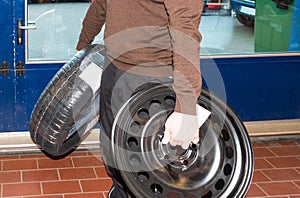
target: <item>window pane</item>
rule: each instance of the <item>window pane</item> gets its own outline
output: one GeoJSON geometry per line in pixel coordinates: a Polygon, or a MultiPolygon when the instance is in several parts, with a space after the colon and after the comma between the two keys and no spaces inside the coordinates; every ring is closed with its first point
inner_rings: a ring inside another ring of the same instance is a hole
{"type": "Polygon", "coordinates": [[[221,55],[228,54],[232,55],[266,53],[275,53],[300,52],[300,0],[276,0],[272,1],[268,0],[230,0],[230,10],[225,2],[213,0],[204,0],[204,10],[200,27],[203,38],[201,46],[201,55],[221,55]]]}
{"type": "MultiPolygon", "coordinates": [[[[81,28],[82,22],[83,19],[90,3],[86,0],[48,0],[30,0],[28,4],[28,25],[35,25],[37,29],[28,31],[28,60],[54,60],[52,61],[66,60],[70,59],[76,52],[76,46],[81,28]]],[[[98,35],[96,42],[102,42],[102,35],[98,35]]]]}
{"type": "MultiPolygon", "coordinates": [[[[199,29],[203,38],[201,44],[201,55],[236,55],[270,53],[277,53],[300,52],[300,0],[215,0],[204,0],[204,8],[199,29]]],[[[56,61],[67,60],[75,54],[76,47],[83,19],[90,3],[89,0],[28,0],[28,25],[34,25],[38,28],[34,30],[28,30],[28,49],[27,56],[28,60],[51,60],[56,61]]],[[[94,42],[103,44],[103,30],[94,42]]]]}
{"type": "Polygon", "coordinates": [[[200,31],[202,35],[201,48],[201,52],[200,50],[201,55],[209,55],[232,54],[252,54],[254,51],[254,28],[246,26],[240,23],[234,18],[229,15],[221,16],[211,16],[207,15],[202,17],[200,25],[200,31]]]}

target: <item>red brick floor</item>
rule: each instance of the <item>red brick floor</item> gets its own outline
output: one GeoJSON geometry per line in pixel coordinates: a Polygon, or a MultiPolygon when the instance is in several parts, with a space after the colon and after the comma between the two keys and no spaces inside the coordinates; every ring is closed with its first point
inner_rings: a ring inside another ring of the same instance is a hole
{"type": "MultiPolygon", "coordinates": [[[[112,182],[106,173],[98,152],[78,151],[61,160],[52,160],[42,154],[5,156],[0,156],[0,197],[49,198],[93,198],[95,197],[106,198],[112,182]]],[[[253,144],[255,159],[255,169],[253,179],[247,197],[252,198],[256,197],[263,198],[300,198],[300,143],[294,141],[289,142],[279,142],[257,143],[253,144]]]]}

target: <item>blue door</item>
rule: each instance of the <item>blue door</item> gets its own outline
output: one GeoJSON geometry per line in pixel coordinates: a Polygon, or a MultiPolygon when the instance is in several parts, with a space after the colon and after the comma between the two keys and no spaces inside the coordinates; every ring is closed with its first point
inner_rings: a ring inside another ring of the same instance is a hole
{"type": "Polygon", "coordinates": [[[13,88],[14,76],[12,72],[11,73],[11,68],[13,65],[14,56],[12,52],[14,47],[13,42],[14,38],[12,34],[13,27],[12,18],[13,13],[12,6],[13,2],[10,0],[5,0],[1,2],[0,15],[0,22],[2,29],[0,33],[0,74],[0,131],[7,130],[11,130],[13,123],[13,88]],[[5,10],[5,12],[2,11],[5,10]]]}
{"type": "MultiPolygon", "coordinates": [[[[28,126],[32,109],[41,93],[49,81],[62,65],[76,53],[76,44],[80,30],[82,21],[89,4],[89,0],[1,0],[0,14],[2,31],[0,31],[0,41],[1,45],[0,50],[0,132],[21,131],[28,131],[28,126]]],[[[102,39],[101,34],[96,42],[102,39]]]]}

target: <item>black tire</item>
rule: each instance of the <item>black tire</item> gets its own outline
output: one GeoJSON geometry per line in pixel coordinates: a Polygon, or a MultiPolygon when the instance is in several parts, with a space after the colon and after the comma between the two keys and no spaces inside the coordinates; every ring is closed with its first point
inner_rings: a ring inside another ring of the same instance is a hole
{"type": "Polygon", "coordinates": [[[102,69],[104,64],[104,47],[100,45],[93,45],[84,49],[78,53],[67,63],[60,69],[48,84],[40,96],[33,109],[30,120],[30,134],[33,142],[37,144],[40,149],[52,158],[59,158],[63,157],[74,150],[87,136],[91,130],[97,125],[99,117],[99,93],[100,83],[92,87],[91,88],[91,83],[87,83],[80,74],[82,74],[90,66],[96,67],[100,71],[98,76],[101,76],[102,69]]]}
{"type": "Polygon", "coordinates": [[[253,27],[254,27],[254,19],[250,17],[243,15],[239,13],[236,13],[236,17],[238,21],[242,24],[246,26],[253,27]]]}
{"type": "Polygon", "coordinates": [[[203,89],[199,98],[198,104],[211,111],[211,115],[200,129],[200,143],[196,145],[191,145],[189,149],[183,152],[177,148],[173,148],[169,145],[164,145],[160,142],[163,136],[165,121],[174,109],[175,95],[169,86],[158,85],[137,94],[124,104],[117,115],[114,124],[111,137],[114,141],[112,145],[117,167],[119,170],[129,190],[137,197],[185,198],[186,197],[196,198],[231,197],[244,197],[246,194],[251,182],[253,171],[253,153],[249,137],[245,128],[241,121],[231,108],[215,95],[203,89]]]}

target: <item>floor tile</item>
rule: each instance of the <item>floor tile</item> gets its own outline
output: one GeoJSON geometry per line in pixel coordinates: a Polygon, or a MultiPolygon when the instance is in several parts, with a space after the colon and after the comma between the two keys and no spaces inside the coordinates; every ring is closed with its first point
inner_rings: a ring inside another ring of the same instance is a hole
{"type": "Polygon", "coordinates": [[[65,169],[59,169],[60,178],[63,180],[74,179],[83,179],[92,178],[96,178],[96,174],[93,168],[69,168],[65,169]]]}
{"type": "Polygon", "coordinates": [[[40,183],[16,183],[14,184],[3,184],[3,189],[2,196],[5,197],[21,196],[32,195],[40,195],[41,193],[41,188],[40,183]]]}
{"type": "Polygon", "coordinates": [[[104,192],[105,197],[107,198],[109,193],[110,192],[104,192]]]}
{"type": "Polygon", "coordinates": [[[0,155],[0,160],[11,160],[16,159],[14,160],[19,159],[20,159],[20,156],[19,155],[15,155],[3,156],[0,155]]]}
{"type": "Polygon", "coordinates": [[[108,178],[109,177],[105,169],[105,167],[95,167],[95,170],[98,178],[108,178]]]}
{"type": "Polygon", "coordinates": [[[41,159],[39,158],[47,159],[48,157],[44,155],[38,154],[22,154],[24,155],[20,155],[19,158],[22,159],[41,159]]]}
{"type": "Polygon", "coordinates": [[[21,172],[19,171],[1,171],[0,174],[0,184],[7,183],[16,183],[21,182],[21,172]]]}
{"type": "Polygon", "coordinates": [[[254,159],[254,165],[255,169],[265,169],[274,168],[274,166],[269,162],[265,159],[264,159],[258,158],[260,159],[254,159]]]}
{"type": "Polygon", "coordinates": [[[300,146],[291,146],[287,147],[287,146],[285,147],[269,148],[270,150],[278,156],[299,156],[300,154],[300,146]]]}
{"type": "Polygon", "coordinates": [[[288,198],[300,198],[300,195],[296,195],[295,196],[291,196],[288,198]]]}
{"type": "Polygon", "coordinates": [[[45,159],[38,159],[38,168],[41,169],[58,168],[60,168],[73,167],[73,166],[72,162],[70,158],[66,158],[58,160],[54,160],[47,158],[45,159]]]}
{"type": "Polygon", "coordinates": [[[44,196],[26,196],[26,198],[64,198],[63,195],[52,195],[46,196],[48,195],[44,196]]]}
{"type": "Polygon", "coordinates": [[[272,157],[276,156],[274,153],[269,150],[269,148],[253,148],[254,156],[257,157],[272,157]]]}
{"type": "Polygon", "coordinates": [[[300,189],[300,178],[298,178],[296,182],[295,180],[294,182],[300,189]]]}
{"type": "Polygon", "coordinates": [[[273,181],[284,181],[295,180],[300,179],[300,172],[299,174],[296,170],[289,168],[287,169],[276,169],[262,170],[263,173],[269,178],[273,181]]]}
{"type": "Polygon", "coordinates": [[[276,167],[276,168],[280,168],[295,167],[300,167],[300,159],[296,157],[277,157],[273,158],[267,158],[266,160],[276,167]]]}
{"type": "Polygon", "coordinates": [[[263,173],[263,172],[259,170],[255,170],[253,175],[252,182],[267,182],[271,180],[264,174],[263,173]]]}
{"type": "Polygon", "coordinates": [[[101,159],[101,155],[102,156],[100,151],[91,151],[86,153],[88,154],[86,155],[93,156],[94,156],[100,159],[101,159]]]}
{"type": "Polygon", "coordinates": [[[4,171],[11,170],[23,170],[36,169],[37,167],[37,163],[36,159],[30,159],[28,160],[15,160],[3,161],[3,169],[4,171]]]}
{"type": "Polygon", "coordinates": [[[247,198],[254,197],[260,197],[267,196],[266,193],[265,193],[255,184],[251,184],[251,185],[248,192],[246,196],[247,198]]]}
{"type": "Polygon", "coordinates": [[[270,142],[271,143],[268,142],[264,143],[266,142],[262,143],[258,143],[252,144],[252,147],[255,148],[263,148],[272,147],[276,146],[276,143],[270,142]]]}
{"type": "Polygon", "coordinates": [[[24,171],[22,172],[22,176],[23,182],[41,181],[46,181],[57,180],[59,179],[57,170],[56,169],[53,169],[49,170],[38,170],[24,171]]]}
{"type": "Polygon", "coordinates": [[[295,141],[283,141],[281,142],[277,142],[278,145],[285,146],[300,146],[300,144],[295,141]]]}
{"type": "Polygon", "coordinates": [[[76,157],[81,156],[85,157],[89,155],[89,152],[83,151],[79,151],[77,152],[73,152],[67,157],[76,157]]]}
{"type": "Polygon", "coordinates": [[[94,179],[92,180],[81,180],[80,182],[82,186],[83,191],[86,192],[103,191],[109,191],[112,185],[112,183],[111,179],[94,179]]]}
{"type": "Polygon", "coordinates": [[[52,194],[69,193],[76,193],[81,192],[80,185],[79,187],[79,182],[76,180],[72,181],[60,181],[46,182],[42,182],[42,187],[43,193],[47,195],[48,194],[52,194]]]}
{"type": "Polygon", "coordinates": [[[95,156],[90,156],[88,157],[72,157],[73,162],[75,167],[83,167],[100,166],[104,166],[103,163],[103,162],[99,157],[95,156]]]}
{"type": "Polygon", "coordinates": [[[260,183],[259,185],[268,195],[275,196],[291,195],[296,194],[300,194],[300,188],[299,188],[294,184],[291,182],[273,182],[269,183],[260,183]]]}
{"type": "Polygon", "coordinates": [[[73,194],[65,195],[65,197],[63,198],[107,198],[102,194],[104,193],[83,193],[79,194],[73,194]]]}

